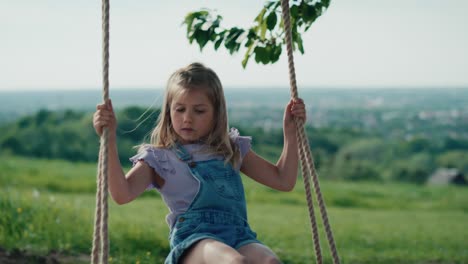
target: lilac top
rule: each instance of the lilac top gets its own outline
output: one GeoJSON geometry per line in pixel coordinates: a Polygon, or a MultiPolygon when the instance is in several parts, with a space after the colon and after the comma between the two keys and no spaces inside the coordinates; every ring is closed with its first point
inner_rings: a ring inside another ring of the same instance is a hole
{"type": "MultiPolygon", "coordinates": [[[[146,145],[138,154],[130,158],[134,165],[139,161],[143,161],[153,168],[157,174],[166,181],[162,187],[152,184],[147,188],[151,189],[154,188],[160,192],[170,212],[166,217],[166,221],[171,228],[177,216],[185,212],[188,208],[198,192],[199,188],[199,182],[191,173],[186,163],[180,160],[172,150],[163,148],[157,148],[151,145],[146,145]]],[[[224,160],[222,156],[203,152],[203,144],[189,144],[184,146],[187,152],[192,155],[192,160],[196,162],[214,159],[224,160]]],[[[244,157],[250,150],[251,146],[251,137],[240,136],[237,129],[232,128],[229,134],[230,137],[239,148],[241,157],[241,164],[244,157]]],[[[240,171],[240,165],[235,169],[240,171]]]]}

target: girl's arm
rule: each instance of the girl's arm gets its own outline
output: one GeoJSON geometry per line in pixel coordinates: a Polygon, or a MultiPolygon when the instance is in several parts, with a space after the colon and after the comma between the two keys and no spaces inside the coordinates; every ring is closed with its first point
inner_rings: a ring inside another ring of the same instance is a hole
{"type": "Polygon", "coordinates": [[[111,102],[110,100],[103,104],[97,105],[97,110],[94,115],[93,121],[93,125],[98,135],[101,136],[103,132],[103,127],[107,127],[109,135],[108,142],[108,178],[109,190],[114,201],[119,204],[124,204],[130,202],[138,196],[158,177],[152,168],[148,166],[145,162],[139,162],[125,175],[119,160],[116,140],[116,133],[117,123],[111,102]]]}
{"type": "Polygon", "coordinates": [[[295,100],[291,100],[286,107],[284,115],[283,124],[284,145],[282,153],[276,164],[272,164],[261,157],[251,150],[245,156],[240,170],[246,175],[258,182],[277,190],[284,191],[291,191],[295,185],[298,172],[298,144],[296,136],[296,127],[293,118],[295,117],[303,119],[305,122],[306,116],[305,105],[301,99],[295,100]]]}

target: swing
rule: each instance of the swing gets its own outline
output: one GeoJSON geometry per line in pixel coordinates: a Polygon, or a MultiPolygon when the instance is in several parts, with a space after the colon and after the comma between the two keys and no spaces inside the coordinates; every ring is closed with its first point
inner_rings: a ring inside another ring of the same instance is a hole
{"type": "MultiPolygon", "coordinates": [[[[316,263],[323,263],[317,225],[311,193],[310,178],[312,178],[314,188],[326,235],[334,264],[338,264],[340,261],[327,215],[325,203],[320,189],[319,182],[310,148],[303,121],[299,119],[295,119],[296,127],[296,135],[298,140],[299,146],[298,150],[301,162],[301,167],[312,232],[312,236],[316,259],[316,263]]],[[[95,264],[100,263],[108,264],[109,254],[108,221],[108,177],[107,168],[108,130],[105,126],[100,141],[97,180],[96,204],[91,263],[95,264]]],[[[107,101],[109,96],[109,0],[102,0],[102,21],[103,43],[103,100],[107,101]]],[[[292,98],[297,99],[298,95],[295,72],[292,44],[292,37],[290,21],[289,5],[288,0],[281,0],[282,12],[286,35],[286,46],[287,50],[291,95],[292,98]]]]}

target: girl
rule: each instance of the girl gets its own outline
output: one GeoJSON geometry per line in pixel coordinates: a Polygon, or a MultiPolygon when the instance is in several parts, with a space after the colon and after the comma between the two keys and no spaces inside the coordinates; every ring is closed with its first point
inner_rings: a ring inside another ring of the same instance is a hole
{"type": "Polygon", "coordinates": [[[239,171],[260,183],[280,191],[291,191],[295,186],[298,168],[297,144],[293,116],[305,120],[306,116],[305,106],[302,100],[290,101],[285,110],[283,123],[284,133],[284,141],[283,152],[275,165],[263,159],[250,149],[251,138],[240,136],[236,129],[228,130],[226,105],[222,85],[215,72],[199,63],[193,63],[172,73],[167,85],[163,106],[156,126],[151,135],[151,144],[143,145],[136,156],[131,158],[134,164],[133,168],[125,175],[119,162],[116,144],[116,130],[117,124],[111,101],[98,105],[94,116],[93,125],[98,135],[102,134],[103,127],[109,127],[108,171],[109,179],[109,188],[112,198],[119,204],[124,204],[133,200],[149,187],[154,187],[160,192],[170,211],[166,218],[170,231],[170,252],[165,264],[190,263],[280,263],[278,257],[266,246],[256,239],[256,233],[251,230],[248,224],[244,191],[239,171]]]}

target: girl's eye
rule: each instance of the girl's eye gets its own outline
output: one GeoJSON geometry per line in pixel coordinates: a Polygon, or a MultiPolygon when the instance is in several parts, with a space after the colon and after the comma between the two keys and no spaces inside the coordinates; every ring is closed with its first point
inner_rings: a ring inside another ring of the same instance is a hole
{"type": "Polygon", "coordinates": [[[186,110],[183,108],[176,108],[175,111],[178,112],[183,112],[186,110]]]}
{"type": "Polygon", "coordinates": [[[205,112],[205,110],[195,110],[196,113],[201,114],[205,112]]]}

